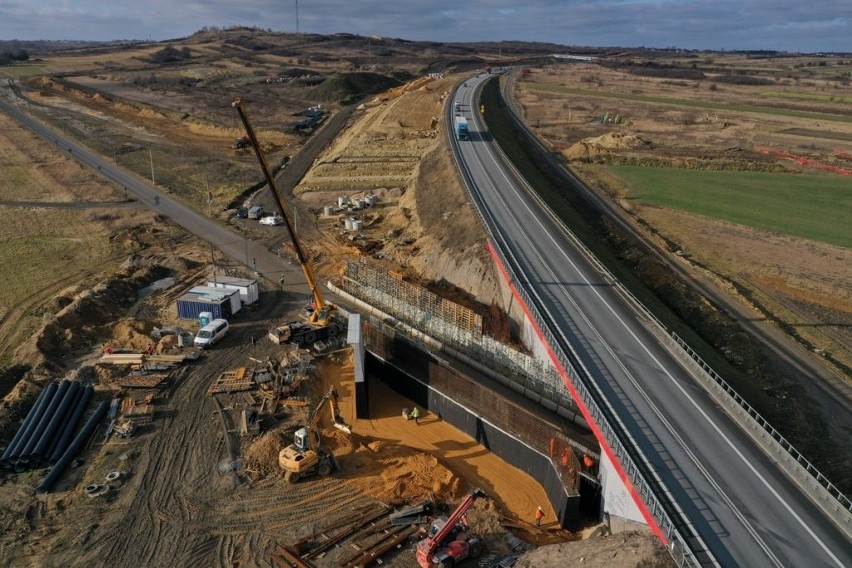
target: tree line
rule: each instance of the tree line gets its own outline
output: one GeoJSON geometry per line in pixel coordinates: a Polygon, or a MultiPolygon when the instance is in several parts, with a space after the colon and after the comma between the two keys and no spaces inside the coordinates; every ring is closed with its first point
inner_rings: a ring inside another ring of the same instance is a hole
{"type": "Polygon", "coordinates": [[[0,65],[7,65],[11,64],[15,62],[21,62],[29,60],[29,53],[25,50],[21,49],[21,50],[8,51],[0,52],[0,65]]]}

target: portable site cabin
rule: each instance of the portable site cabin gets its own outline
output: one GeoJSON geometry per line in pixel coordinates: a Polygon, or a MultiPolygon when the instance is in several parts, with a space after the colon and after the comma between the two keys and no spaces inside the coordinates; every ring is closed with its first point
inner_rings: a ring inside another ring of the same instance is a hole
{"type": "Polygon", "coordinates": [[[235,289],[239,291],[239,295],[241,300],[244,305],[251,305],[259,299],[259,289],[257,281],[255,280],[224,276],[219,278],[218,276],[213,279],[207,281],[207,286],[211,287],[227,289],[235,289]]]}
{"type": "Polygon", "coordinates": [[[200,321],[200,315],[204,312],[210,312],[208,318],[217,319],[224,319],[228,320],[232,317],[231,306],[231,297],[226,297],[212,298],[208,296],[190,293],[186,293],[177,300],[177,308],[178,318],[190,320],[200,321]]]}
{"type": "Polygon", "coordinates": [[[189,291],[189,293],[207,297],[213,300],[223,298],[227,298],[231,304],[230,311],[232,315],[240,311],[242,307],[242,302],[240,296],[239,290],[233,289],[228,289],[209,286],[194,286],[189,291]]]}

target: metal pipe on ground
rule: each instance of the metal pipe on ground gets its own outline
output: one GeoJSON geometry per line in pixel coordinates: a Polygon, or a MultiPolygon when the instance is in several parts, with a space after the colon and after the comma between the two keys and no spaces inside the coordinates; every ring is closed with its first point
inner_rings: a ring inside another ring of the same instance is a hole
{"type": "Polygon", "coordinates": [[[92,434],[97,426],[108,410],[109,405],[108,401],[102,401],[81,431],[49,472],[37,489],[38,493],[48,493],[74,457],[92,434]]]}
{"type": "MultiPolygon", "coordinates": [[[[41,460],[45,457],[49,446],[56,436],[58,431],[58,427],[71,408],[72,403],[76,398],[77,393],[80,388],[80,383],[76,381],[72,381],[66,390],[61,400],[52,415],[39,440],[34,447],[31,457],[32,459],[41,460]]],[[[55,397],[59,398],[59,390],[55,397]]]]}
{"type": "Polygon", "coordinates": [[[49,459],[49,464],[52,465],[56,464],[66,450],[77,425],[87,406],[93,394],[93,387],[85,387],[83,394],[78,402],[73,414],[67,424],[54,450],[49,459]]]}
{"type": "Polygon", "coordinates": [[[48,391],[47,389],[43,389],[39,395],[10,443],[0,458],[0,462],[5,466],[11,465],[11,461],[10,458],[15,448],[19,443],[23,435],[30,423],[38,412],[39,407],[43,403],[48,391]]]}
{"type": "Polygon", "coordinates": [[[44,398],[40,398],[40,404],[35,414],[32,418],[16,447],[12,451],[9,456],[10,462],[17,462],[21,452],[28,442],[38,422],[41,418],[55,393],[58,386],[57,383],[50,383],[44,392],[44,398]]]}
{"type": "Polygon", "coordinates": [[[70,385],[69,381],[63,380],[60,384],[50,402],[41,417],[38,424],[32,433],[26,445],[22,450],[17,463],[24,464],[29,463],[34,449],[61,402],[70,385]]]}
{"type": "Polygon", "coordinates": [[[85,391],[85,389],[80,382],[80,386],[75,393],[75,395],[67,411],[57,429],[49,446],[41,456],[44,460],[48,460],[53,454],[63,434],[67,428],[72,416],[80,401],[85,391]]]}

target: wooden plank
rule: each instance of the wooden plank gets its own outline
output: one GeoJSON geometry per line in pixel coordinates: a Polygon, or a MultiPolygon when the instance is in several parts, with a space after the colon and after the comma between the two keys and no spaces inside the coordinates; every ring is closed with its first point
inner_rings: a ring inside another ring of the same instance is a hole
{"type": "Polygon", "coordinates": [[[129,375],[116,380],[117,385],[124,388],[152,388],[159,385],[168,378],[168,374],[150,374],[148,375],[129,375]]]}

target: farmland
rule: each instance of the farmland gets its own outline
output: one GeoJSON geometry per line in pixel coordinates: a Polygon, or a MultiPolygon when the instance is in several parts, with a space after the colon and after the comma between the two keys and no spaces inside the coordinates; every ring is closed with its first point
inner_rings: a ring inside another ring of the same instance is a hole
{"type": "Polygon", "coordinates": [[[852,209],[852,195],[849,191],[849,178],[812,175],[797,175],[754,172],[718,172],[695,170],[630,166],[611,166],[611,171],[629,187],[625,197],[645,203],[736,223],[763,230],[795,236],[845,247],[852,247],[852,227],[848,222],[848,214],[852,209]]]}

